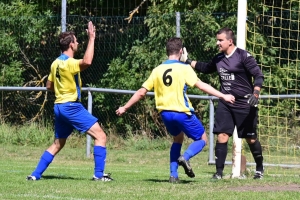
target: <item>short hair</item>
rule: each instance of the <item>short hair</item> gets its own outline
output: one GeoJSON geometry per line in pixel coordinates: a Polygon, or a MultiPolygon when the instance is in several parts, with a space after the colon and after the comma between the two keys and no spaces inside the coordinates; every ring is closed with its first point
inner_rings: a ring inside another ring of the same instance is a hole
{"type": "Polygon", "coordinates": [[[59,45],[62,52],[66,51],[69,47],[70,43],[74,42],[74,38],[75,34],[73,31],[70,31],[66,32],[62,32],[59,36],[59,45]]]}
{"type": "Polygon", "coordinates": [[[180,49],[183,47],[182,40],[180,38],[176,37],[174,37],[170,38],[167,42],[166,47],[166,51],[168,56],[172,55],[179,54],[180,49]]]}
{"type": "Polygon", "coordinates": [[[233,30],[227,27],[223,27],[225,28],[221,28],[216,34],[218,35],[224,33],[225,33],[226,37],[227,40],[231,39],[233,42],[233,44],[236,44],[236,38],[234,33],[233,30]]]}

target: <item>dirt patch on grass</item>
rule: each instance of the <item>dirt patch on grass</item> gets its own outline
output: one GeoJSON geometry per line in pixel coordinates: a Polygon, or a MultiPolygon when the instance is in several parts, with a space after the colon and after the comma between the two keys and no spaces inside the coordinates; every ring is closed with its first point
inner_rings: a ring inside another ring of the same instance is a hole
{"type": "Polygon", "coordinates": [[[264,192],[275,191],[300,191],[300,185],[296,184],[290,184],[286,185],[269,185],[251,186],[240,186],[236,187],[228,188],[228,190],[235,191],[255,191],[260,192],[260,191],[264,192]]]}

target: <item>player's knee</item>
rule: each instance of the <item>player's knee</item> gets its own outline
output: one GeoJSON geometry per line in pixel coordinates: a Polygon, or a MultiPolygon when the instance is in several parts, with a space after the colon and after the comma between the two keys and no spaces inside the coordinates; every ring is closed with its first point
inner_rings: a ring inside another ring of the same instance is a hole
{"type": "Polygon", "coordinates": [[[105,133],[98,123],[96,123],[87,131],[87,135],[88,134],[96,140],[99,141],[105,141],[106,143],[106,135],[105,133]]]}
{"type": "Polygon", "coordinates": [[[217,138],[217,143],[227,143],[229,138],[229,135],[225,133],[218,133],[217,138]]]}
{"type": "Polygon", "coordinates": [[[208,141],[208,139],[206,133],[204,132],[201,138],[201,140],[205,141],[205,145],[207,145],[208,141]]]}
{"type": "Polygon", "coordinates": [[[56,139],[52,145],[46,150],[53,155],[55,155],[65,146],[66,140],[67,139],[56,139]]]}
{"type": "Polygon", "coordinates": [[[106,135],[103,130],[100,130],[94,133],[96,134],[94,136],[95,140],[100,140],[98,141],[106,142],[107,137],[106,136],[106,135]]]}
{"type": "Polygon", "coordinates": [[[258,139],[246,138],[246,142],[250,145],[255,143],[257,140],[258,139]]]}
{"type": "Polygon", "coordinates": [[[173,141],[174,143],[178,143],[182,144],[184,139],[184,134],[182,131],[181,133],[177,134],[179,135],[173,136],[173,141]]]}

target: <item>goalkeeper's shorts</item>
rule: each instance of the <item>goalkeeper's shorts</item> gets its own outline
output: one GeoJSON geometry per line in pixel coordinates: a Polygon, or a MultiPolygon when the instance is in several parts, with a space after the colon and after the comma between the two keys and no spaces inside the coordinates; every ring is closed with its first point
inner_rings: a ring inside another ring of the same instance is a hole
{"type": "Polygon", "coordinates": [[[73,131],[75,129],[83,133],[89,130],[98,120],[98,119],[88,112],[80,102],[66,102],[68,103],[55,104],[54,106],[55,120],[55,138],[67,138],[73,131]]]}
{"type": "Polygon", "coordinates": [[[233,133],[236,125],[238,136],[240,138],[249,138],[256,139],[257,137],[257,133],[256,131],[258,119],[258,108],[256,107],[237,108],[228,106],[221,101],[219,101],[215,114],[215,119],[213,131],[216,134],[221,133],[225,133],[229,135],[231,137],[233,133]]]}
{"type": "Polygon", "coordinates": [[[194,141],[199,140],[200,140],[202,136],[205,131],[205,129],[202,124],[201,121],[197,118],[195,114],[189,115],[185,113],[181,112],[167,111],[163,111],[160,113],[163,121],[168,131],[172,136],[176,136],[182,132],[184,132],[188,138],[190,138],[194,140],[194,141]]]}

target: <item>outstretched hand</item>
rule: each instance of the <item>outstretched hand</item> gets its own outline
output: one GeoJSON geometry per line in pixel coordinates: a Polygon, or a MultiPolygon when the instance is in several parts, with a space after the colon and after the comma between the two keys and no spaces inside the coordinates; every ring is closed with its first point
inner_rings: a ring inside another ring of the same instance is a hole
{"type": "Polygon", "coordinates": [[[235,97],[233,95],[229,94],[225,94],[223,98],[224,100],[228,102],[233,104],[235,101],[235,97]]]}
{"type": "Polygon", "coordinates": [[[95,38],[96,36],[96,29],[91,20],[90,22],[89,20],[88,25],[88,29],[86,29],[87,33],[90,39],[91,38],[95,38]]]}
{"type": "Polygon", "coordinates": [[[116,110],[116,113],[119,117],[120,116],[126,112],[126,109],[123,107],[118,107],[120,108],[116,110]]]}

